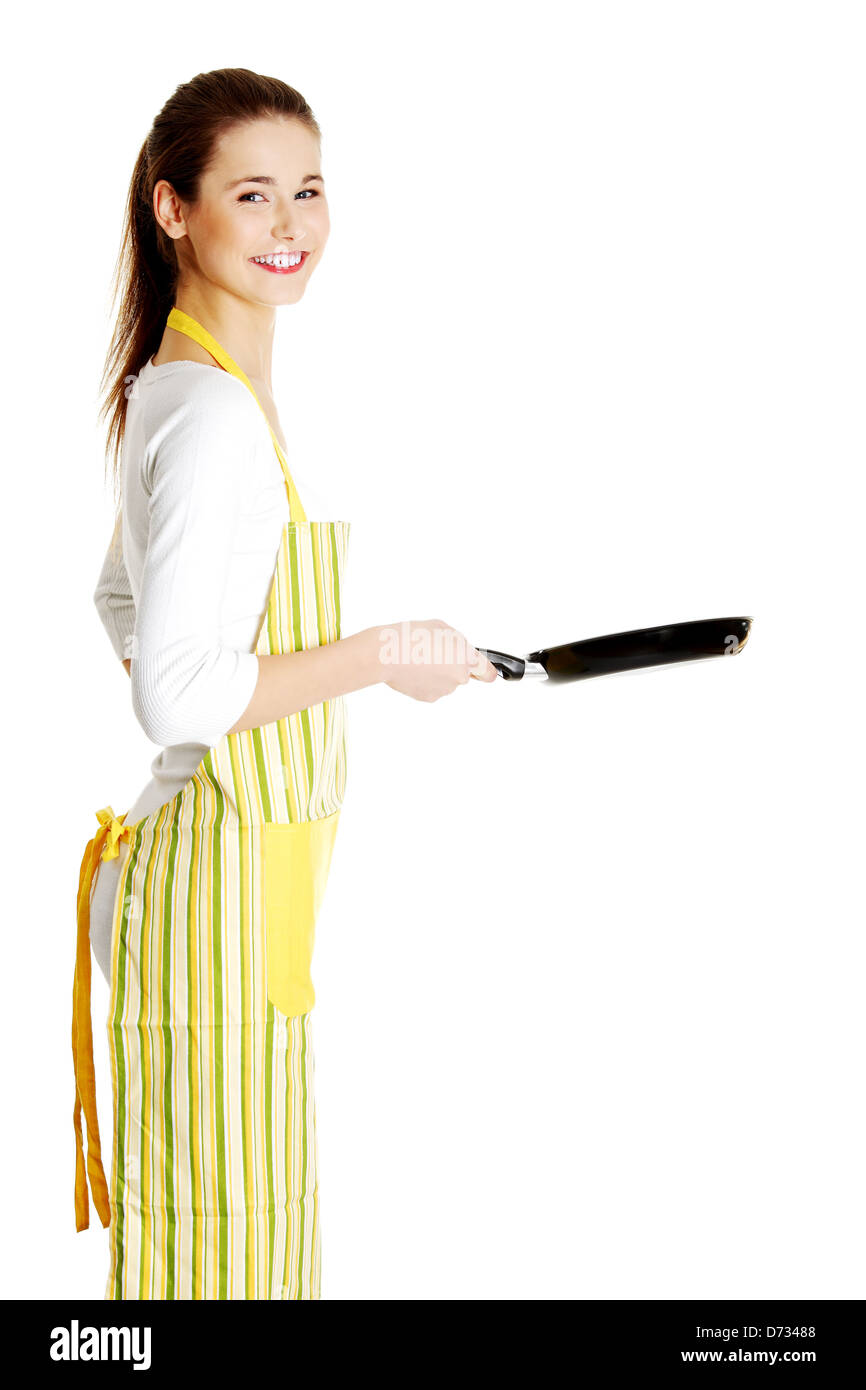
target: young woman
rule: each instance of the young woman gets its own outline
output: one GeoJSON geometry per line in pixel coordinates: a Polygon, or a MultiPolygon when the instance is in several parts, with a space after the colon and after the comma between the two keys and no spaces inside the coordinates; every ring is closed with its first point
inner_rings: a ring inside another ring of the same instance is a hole
{"type": "Polygon", "coordinates": [[[349,522],[308,519],[288,468],[285,441],[272,393],[271,360],[276,308],[299,301],[324,252],[329,228],[318,124],[302,95],[284,83],[240,68],[201,74],[177,89],[155,120],[134,167],[117,278],[122,300],[104,377],[110,441],[122,504],[94,597],[111,641],[131,678],[133,710],[150,739],[162,745],[148,783],[126,815],[103,808],[81,864],[73,1019],[77,1230],[88,1226],[88,1183],[111,1245],[106,1299],[318,1298],[320,1271],[310,970],[315,921],[326,882],[346,780],[344,695],[378,682],[419,700],[433,701],[474,677],[492,682],[498,671],[460,633],[439,620],[401,623],[340,636],[340,604],[349,522]],[[108,1031],[113,1090],[111,1181],[102,1167],[94,1089],[90,1000],[90,946],[110,986],[108,1031]]]}

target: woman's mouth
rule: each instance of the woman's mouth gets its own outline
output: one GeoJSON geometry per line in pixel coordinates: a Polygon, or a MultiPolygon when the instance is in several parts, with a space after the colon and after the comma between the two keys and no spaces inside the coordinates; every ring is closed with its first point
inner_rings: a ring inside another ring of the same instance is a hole
{"type": "Polygon", "coordinates": [[[309,255],[308,251],[297,253],[278,253],[257,257],[250,258],[250,262],[269,272],[283,275],[297,272],[305,262],[309,255]]]}

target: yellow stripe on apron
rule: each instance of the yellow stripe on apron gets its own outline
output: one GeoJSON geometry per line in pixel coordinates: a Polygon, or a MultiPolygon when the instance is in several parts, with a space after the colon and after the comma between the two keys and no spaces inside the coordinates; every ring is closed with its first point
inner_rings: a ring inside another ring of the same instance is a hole
{"type": "MultiPolygon", "coordinates": [[[[255,729],[227,734],[204,757],[187,783],[169,802],[130,826],[106,807],[81,863],[73,1011],[73,1054],[76,1083],[76,1228],[88,1226],[87,1175],[101,1221],[109,1227],[110,1263],[106,1299],[320,1298],[320,1242],[311,1011],[315,997],[310,972],[316,919],[326,885],[347,775],[345,697],[338,696],[255,729]],[[106,1184],[100,1156],[90,1021],[89,903],[99,859],[114,857],[122,840],[125,852],[114,908],[108,1034],[113,1094],[112,1180],[106,1184]],[[81,1110],[87,1125],[88,1155],[84,1161],[81,1110]]],[[[298,651],[339,640],[341,590],[350,522],[307,521],[278,440],[270,429],[288,490],[290,518],[281,535],[270,595],[254,649],[259,656],[298,651]]],[[[254,391],[249,379],[207,330],[174,306],[166,323],[201,343],[219,364],[254,391]]]]}

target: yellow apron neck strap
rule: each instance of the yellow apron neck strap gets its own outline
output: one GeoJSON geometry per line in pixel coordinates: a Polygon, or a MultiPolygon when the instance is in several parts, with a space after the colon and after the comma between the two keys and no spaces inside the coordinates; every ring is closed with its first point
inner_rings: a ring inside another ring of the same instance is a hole
{"type": "Polygon", "coordinates": [[[189,315],[173,306],[167,316],[167,326],[185,334],[200,344],[216,359],[220,366],[243,382],[251,392],[266,420],[287,486],[291,521],[307,521],[306,515],[288,468],[283,452],[268,418],[247,375],[218,342],[206,329],[189,315]]]}

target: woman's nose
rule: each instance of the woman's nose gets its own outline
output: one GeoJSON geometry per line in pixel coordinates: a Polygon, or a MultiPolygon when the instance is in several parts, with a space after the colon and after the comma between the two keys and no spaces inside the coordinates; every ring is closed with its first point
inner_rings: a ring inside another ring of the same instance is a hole
{"type": "Polygon", "coordinates": [[[292,216],[275,225],[275,234],[278,239],[284,239],[298,242],[305,236],[306,232],[299,217],[297,216],[292,216]]]}

